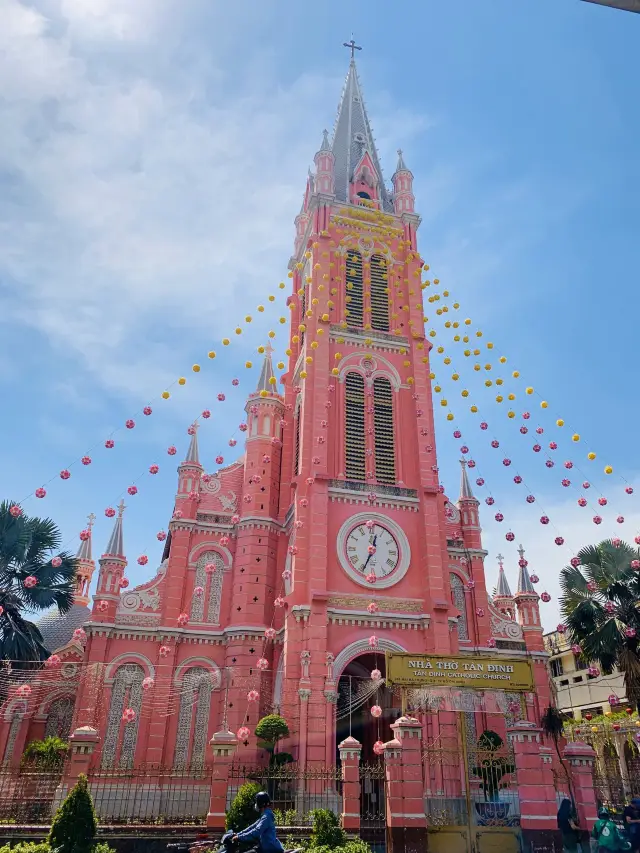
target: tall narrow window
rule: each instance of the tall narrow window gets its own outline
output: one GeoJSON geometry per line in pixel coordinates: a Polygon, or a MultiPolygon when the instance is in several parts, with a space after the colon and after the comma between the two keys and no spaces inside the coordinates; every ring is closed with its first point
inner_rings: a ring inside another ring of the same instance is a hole
{"type": "Polygon", "coordinates": [[[458,618],[457,627],[458,636],[459,640],[469,640],[468,624],[467,619],[465,594],[462,580],[456,573],[451,573],[450,577],[451,597],[453,605],[461,612],[458,618]]]}
{"type": "Polygon", "coordinates": [[[102,763],[104,768],[112,768],[116,766],[122,769],[132,769],[134,761],[142,700],[142,682],[145,676],[142,666],[135,664],[124,664],[117,669],[112,686],[110,706],[107,721],[107,728],[102,753],[102,763]],[[134,721],[122,726],[122,713],[125,708],[131,708],[137,713],[134,721]]]}
{"type": "Polygon", "coordinates": [[[349,326],[363,326],[363,268],[362,257],[360,253],[355,251],[348,251],[346,263],[346,298],[345,296],[346,308],[345,316],[349,326]]]}
{"type": "Polygon", "coordinates": [[[298,475],[300,468],[300,441],[301,437],[300,432],[301,426],[300,424],[301,412],[299,407],[295,420],[295,434],[294,457],[294,475],[298,475]]]}
{"type": "Polygon", "coordinates": [[[203,667],[196,666],[189,669],[182,682],[178,727],[173,765],[177,769],[187,769],[200,770],[204,767],[207,742],[213,684],[211,673],[203,667]]]}
{"type": "Polygon", "coordinates": [[[376,479],[382,483],[395,483],[395,457],[393,413],[393,394],[390,381],[383,377],[374,378],[374,422],[376,479]]]}
{"type": "Polygon", "coordinates": [[[371,323],[373,329],[381,331],[389,331],[389,306],[388,283],[387,263],[385,259],[379,255],[373,255],[370,262],[371,272],[371,323]]]}
{"type": "Polygon", "coordinates": [[[363,481],[365,477],[365,415],[364,392],[364,379],[359,373],[349,373],[346,377],[345,432],[346,460],[346,479],[363,481]]]}
{"type": "Polygon", "coordinates": [[[65,696],[53,701],[50,706],[45,724],[45,737],[54,736],[66,740],[70,736],[74,707],[74,697],[65,696]]]}

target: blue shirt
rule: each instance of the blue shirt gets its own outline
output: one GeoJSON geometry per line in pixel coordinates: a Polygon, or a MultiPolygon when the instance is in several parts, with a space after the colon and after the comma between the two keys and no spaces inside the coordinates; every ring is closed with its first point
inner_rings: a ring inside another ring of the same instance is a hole
{"type": "Polygon", "coordinates": [[[238,834],[238,840],[241,842],[257,842],[264,853],[283,853],[284,849],[281,843],[276,836],[276,828],[274,814],[270,808],[266,808],[262,814],[256,822],[238,834]]]}

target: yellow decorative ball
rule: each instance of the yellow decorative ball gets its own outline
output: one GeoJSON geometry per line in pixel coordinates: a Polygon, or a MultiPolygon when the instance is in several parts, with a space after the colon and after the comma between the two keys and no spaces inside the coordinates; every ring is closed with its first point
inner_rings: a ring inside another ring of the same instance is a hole
{"type": "Polygon", "coordinates": [[[245,363],[245,367],[248,369],[252,368],[252,366],[253,366],[251,361],[246,361],[245,363]]]}
{"type": "Polygon", "coordinates": [[[224,338],[223,337],[222,342],[224,346],[228,346],[230,343],[230,339],[226,338],[224,338]]]}
{"type": "Polygon", "coordinates": [[[293,271],[289,271],[287,274],[288,278],[293,278],[293,271]]]}
{"type": "Polygon", "coordinates": [[[213,359],[217,356],[216,355],[215,351],[209,351],[208,354],[208,358],[213,359]]]}
{"type": "Polygon", "coordinates": [[[276,378],[273,376],[272,375],[269,379],[269,384],[275,385],[277,382],[276,378]]]}
{"type": "Polygon", "coordinates": [[[313,358],[311,356],[307,356],[305,359],[305,363],[310,364],[313,362],[313,358]]]}
{"type": "Polygon", "coordinates": [[[261,345],[257,349],[258,353],[263,354],[265,351],[265,347],[261,345]]]}
{"type": "Polygon", "coordinates": [[[298,343],[300,339],[298,335],[293,335],[292,338],[292,342],[294,343],[298,343]]]}
{"type": "Polygon", "coordinates": [[[317,341],[313,341],[310,346],[311,346],[312,349],[317,349],[319,345],[317,341]]]}
{"type": "Polygon", "coordinates": [[[587,458],[591,461],[595,460],[596,456],[595,452],[592,452],[592,451],[587,454],[587,458]]]}
{"type": "Polygon", "coordinates": [[[542,401],[540,405],[542,406],[540,407],[544,409],[548,408],[548,402],[546,401],[542,401]]]}
{"type": "Polygon", "coordinates": [[[471,325],[471,319],[467,318],[464,321],[465,325],[471,325]]]}
{"type": "Polygon", "coordinates": [[[520,375],[519,371],[516,370],[512,372],[512,377],[517,379],[520,375]]]}
{"type": "Polygon", "coordinates": [[[496,402],[500,403],[503,402],[503,398],[504,399],[502,395],[497,395],[496,398],[496,402]]]}
{"type": "Polygon", "coordinates": [[[436,376],[437,375],[433,372],[432,371],[429,375],[429,377],[431,380],[435,380],[436,376]]]}
{"type": "Polygon", "coordinates": [[[414,378],[412,377],[408,377],[407,379],[407,383],[410,385],[414,384],[414,378]]]}
{"type": "Polygon", "coordinates": [[[467,398],[469,395],[469,391],[465,389],[461,392],[461,396],[465,398],[467,398]]]}
{"type": "Polygon", "coordinates": [[[478,412],[478,408],[476,405],[472,405],[469,410],[473,413],[477,413],[478,412]]]}
{"type": "Polygon", "coordinates": [[[525,389],[526,390],[526,394],[530,395],[534,393],[534,391],[533,387],[530,387],[530,386],[525,389]]]}
{"type": "Polygon", "coordinates": [[[238,336],[239,335],[242,333],[242,329],[239,327],[238,326],[235,330],[235,332],[238,336]]]}
{"type": "Polygon", "coordinates": [[[280,282],[278,286],[280,290],[285,288],[285,284],[284,282],[280,282]]]}
{"type": "Polygon", "coordinates": [[[304,371],[301,371],[299,375],[303,379],[307,378],[307,372],[303,370],[304,371]]]}
{"type": "Polygon", "coordinates": [[[511,420],[512,419],[515,417],[515,412],[511,410],[509,411],[508,412],[508,416],[511,420]]]}
{"type": "Polygon", "coordinates": [[[454,416],[452,413],[448,413],[447,416],[446,415],[448,421],[450,421],[454,420],[454,416]]]}
{"type": "Polygon", "coordinates": [[[456,302],[455,304],[454,302],[452,307],[456,310],[458,310],[460,306],[459,303],[456,302]]]}
{"type": "Polygon", "coordinates": [[[285,351],[285,353],[287,356],[291,356],[292,354],[292,350],[289,348],[288,347],[285,351]]]}
{"type": "Polygon", "coordinates": [[[442,390],[440,385],[435,385],[433,388],[434,393],[440,393],[441,391],[442,390]]]}
{"type": "Polygon", "coordinates": [[[259,305],[258,307],[257,305],[257,310],[260,312],[264,312],[264,307],[263,305],[259,305]]]}
{"type": "Polygon", "coordinates": [[[328,322],[329,320],[329,314],[327,313],[323,313],[322,316],[322,321],[324,322],[328,322]]]}
{"type": "Polygon", "coordinates": [[[186,378],[182,377],[181,376],[178,380],[178,384],[182,386],[184,386],[186,383],[186,378]]]}
{"type": "Polygon", "coordinates": [[[258,393],[260,393],[260,397],[262,397],[263,398],[268,396],[268,391],[264,390],[262,390],[258,393]]]}
{"type": "Polygon", "coordinates": [[[285,324],[287,321],[285,317],[280,317],[279,320],[280,324],[285,324]]]}
{"type": "Polygon", "coordinates": [[[275,338],[276,334],[274,330],[273,332],[272,330],[268,332],[268,337],[272,339],[275,338]]]}
{"type": "Polygon", "coordinates": [[[580,435],[578,434],[573,434],[572,439],[572,441],[577,442],[581,441],[580,440],[580,435]]]}
{"type": "Polygon", "coordinates": [[[609,475],[610,474],[613,472],[613,467],[609,465],[606,465],[604,469],[605,474],[609,475]]]}
{"type": "Polygon", "coordinates": [[[508,394],[508,399],[511,401],[515,400],[515,394],[511,393],[508,394]]]}
{"type": "Polygon", "coordinates": [[[277,363],[277,368],[280,369],[284,369],[285,365],[285,363],[281,361],[277,363]]]}
{"type": "Polygon", "coordinates": [[[196,364],[195,363],[192,367],[192,371],[196,373],[200,372],[201,368],[200,365],[196,364]]]}
{"type": "Polygon", "coordinates": [[[486,345],[487,349],[492,349],[494,348],[494,344],[491,342],[487,342],[486,345]]]}
{"type": "Polygon", "coordinates": [[[503,364],[506,363],[507,360],[505,356],[500,356],[499,361],[499,362],[503,364]]]}
{"type": "Polygon", "coordinates": [[[561,419],[557,419],[556,424],[559,427],[563,427],[564,425],[564,420],[560,418],[561,419]]]}
{"type": "Polygon", "coordinates": [[[305,332],[306,330],[306,325],[302,324],[300,324],[298,328],[299,331],[301,332],[305,332]]]}
{"type": "Polygon", "coordinates": [[[167,391],[163,391],[161,395],[163,399],[169,399],[170,395],[171,394],[167,391]]]}
{"type": "Polygon", "coordinates": [[[332,375],[337,376],[339,375],[339,369],[334,367],[331,372],[332,372],[332,375]]]}

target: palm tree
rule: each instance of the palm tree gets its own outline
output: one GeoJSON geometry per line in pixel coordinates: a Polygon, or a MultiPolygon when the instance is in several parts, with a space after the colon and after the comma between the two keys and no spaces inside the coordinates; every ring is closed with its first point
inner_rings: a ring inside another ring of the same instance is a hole
{"type": "Polygon", "coordinates": [[[77,566],[75,558],[70,554],[58,551],[61,541],[60,531],[51,519],[28,518],[16,505],[5,501],[0,504],[0,629],[0,660],[9,661],[14,669],[30,668],[46,658],[52,650],[44,648],[41,635],[36,625],[25,617],[25,613],[30,615],[57,605],[62,614],[72,607],[77,566]]]}
{"type": "Polygon", "coordinates": [[[640,551],[616,538],[582,549],[572,563],[561,571],[560,582],[562,592],[560,604],[569,638],[573,644],[579,645],[584,660],[598,663],[603,672],[610,672],[615,665],[623,675],[628,701],[640,710],[640,551]]]}

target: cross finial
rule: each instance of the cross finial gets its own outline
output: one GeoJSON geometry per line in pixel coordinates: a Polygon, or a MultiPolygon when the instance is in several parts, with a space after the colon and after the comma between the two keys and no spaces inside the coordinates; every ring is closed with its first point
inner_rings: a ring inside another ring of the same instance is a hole
{"type": "Polygon", "coordinates": [[[351,36],[351,40],[342,44],[351,50],[351,58],[353,62],[355,55],[355,50],[362,50],[362,47],[356,44],[352,32],[351,36]]]}
{"type": "Polygon", "coordinates": [[[274,349],[271,344],[269,340],[265,347],[265,353],[267,356],[271,356],[275,350],[274,349]]]}
{"type": "Polygon", "coordinates": [[[401,157],[402,157],[403,153],[403,151],[402,149],[398,149],[397,152],[398,156],[401,157]]]}
{"type": "Polygon", "coordinates": [[[504,556],[502,554],[498,554],[496,558],[499,564],[500,569],[504,568],[503,567],[504,556]]]}
{"type": "Polygon", "coordinates": [[[524,555],[525,551],[522,545],[520,544],[518,548],[518,553],[521,559],[524,559],[524,555]]]}
{"type": "Polygon", "coordinates": [[[119,503],[117,509],[118,507],[119,518],[122,518],[123,513],[126,507],[122,498],[119,503]]]}
{"type": "Polygon", "coordinates": [[[87,526],[89,530],[91,530],[97,517],[94,513],[90,513],[87,517],[88,521],[88,525],[87,526]]]}

